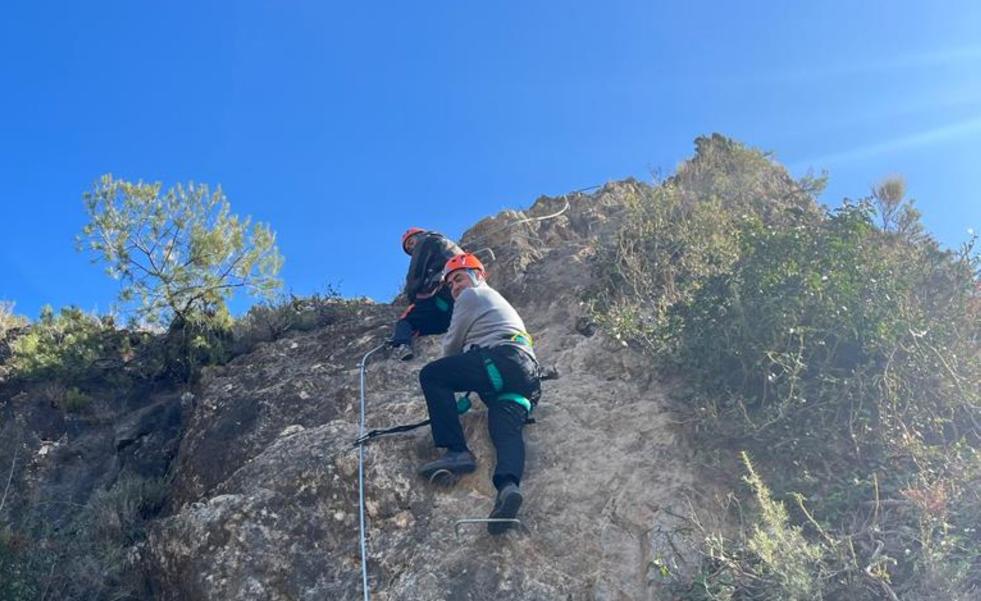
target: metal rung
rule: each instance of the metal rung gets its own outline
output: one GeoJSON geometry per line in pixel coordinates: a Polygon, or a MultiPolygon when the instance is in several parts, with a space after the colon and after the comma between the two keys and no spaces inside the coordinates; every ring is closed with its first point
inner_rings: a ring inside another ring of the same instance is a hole
{"type": "Polygon", "coordinates": [[[509,523],[514,524],[522,529],[527,530],[519,519],[513,518],[464,518],[455,521],[454,529],[456,538],[459,542],[460,532],[460,527],[464,525],[480,523],[484,524],[489,523],[509,523]]]}
{"type": "Polygon", "coordinates": [[[439,478],[444,476],[450,478],[451,482],[455,482],[459,477],[451,471],[447,469],[442,468],[436,470],[429,476],[429,480],[430,484],[435,484],[439,478]]]}

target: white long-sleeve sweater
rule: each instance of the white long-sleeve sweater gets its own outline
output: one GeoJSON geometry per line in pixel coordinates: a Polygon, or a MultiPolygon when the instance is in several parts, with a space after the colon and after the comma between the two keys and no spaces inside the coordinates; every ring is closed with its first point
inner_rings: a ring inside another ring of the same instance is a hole
{"type": "MultiPolygon", "coordinates": [[[[520,316],[507,300],[495,290],[482,281],[477,286],[464,289],[455,301],[450,326],[443,339],[443,355],[447,356],[464,352],[474,345],[487,348],[505,344],[516,344],[509,339],[516,334],[525,334],[525,326],[520,316]]],[[[534,353],[530,346],[518,345],[524,350],[534,357],[534,353]]]]}

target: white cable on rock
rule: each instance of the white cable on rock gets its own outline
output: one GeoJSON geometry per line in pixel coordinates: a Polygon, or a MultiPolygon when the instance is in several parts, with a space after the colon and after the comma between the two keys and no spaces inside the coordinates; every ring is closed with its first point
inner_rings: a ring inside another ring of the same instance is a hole
{"type": "Polygon", "coordinates": [[[558,211],[548,215],[537,217],[531,217],[508,223],[498,227],[473,240],[469,241],[469,246],[472,247],[482,242],[491,236],[499,232],[524,223],[549,220],[561,216],[564,212],[570,208],[570,203],[566,198],[564,207],[558,211]]]}
{"type": "Polygon", "coordinates": [[[479,237],[475,240],[471,240],[469,246],[473,246],[498,232],[524,223],[549,220],[561,216],[564,212],[570,208],[568,197],[574,194],[578,194],[602,187],[607,184],[598,184],[571,191],[563,196],[565,203],[564,207],[555,213],[538,217],[532,217],[505,224],[502,226],[492,230],[479,237]]]}
{"type": "MultiPolygon", "coordinates": [[[[364,442],[360,442],[359,447],[359,490],[360,544],[363,590],[364,601],[370,601],[370,591],[368,583],[367,564],[365,513],[364,461],[364,442]]],[[[367,352],[359,365],[360,371],[360,408],[359,439],[365,434],[365,375],[368,358],[377,351],[385,347],[387,343],[383,343],[367,352]]]]}

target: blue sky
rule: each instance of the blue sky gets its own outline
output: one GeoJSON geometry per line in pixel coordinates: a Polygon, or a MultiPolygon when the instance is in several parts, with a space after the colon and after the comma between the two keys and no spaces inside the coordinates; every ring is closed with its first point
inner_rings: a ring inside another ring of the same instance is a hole
{"type": "Polygon", "coordinates": [[[981,2],[576,2],[361,2],[288,1],[54,2],[6,2],[0,35],[0,298],[17,302],[17,311],[35,317],[44,303],[107,311],[114,299],[117,285],[74,249],[73,238],[86,221],[80,196],[103,172],[131,180],[221,183],[236,212],[271,224],[287,261],[281,274],[288,288],[303,295],[333,284],[344,294],[389,300],[398,290],[407,262],[397,243],[408,225],[437,229],[456,237],[482,217],[508,207],[527,208],[539,194],[555,195],[610,180],[669,172],[692,152],[694,137],[717,131],[772,153],[796,175],[827,168],[831,182],[821,201],[830,205],[865,194],[884,175],[903,174],[930,231],[948,246],[956,246],[981,224],[981,2]]]}

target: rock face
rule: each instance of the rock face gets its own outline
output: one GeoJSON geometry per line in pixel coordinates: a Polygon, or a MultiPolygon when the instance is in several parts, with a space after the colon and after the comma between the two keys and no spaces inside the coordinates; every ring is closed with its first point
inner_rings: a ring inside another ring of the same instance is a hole
{"type": "Polygon", "coordinates": [[[48,523],[52,528],[60,529],[74,517],[71,508],[82,506],[94,492],[110,487],[118,481],[128,479],[164,479],[177,452],[181,433],[182,405],[178,395],[168,389],[160,390],[152,385],[116,397],[108,386],[91,401],[92,406],[84,413],[69,413],[56,406],[56,399],[65,393],[57,387],[40,385],[7,390],[0,397],[0,462],[4,467],[4,484],[9,482],[5,502],[9,523],[16,523],[30,513],[32,521],[48,523]]]}
{"type": "MultiPolygon", "coordinates": [[[[381,600],[658,599],[658,567],[687,554],[670,536],[694,478],[684,439],[669,420],[664,385],[655,379],[639,354],[596,334],[580,313],[578,293],[589,281],[588,258],[634,183],[610,185],[595,194],[541,199],[525,213],[506,212],[478,223],[462,240],[467,249],[491,249],[490,282],[515,305],[536,341],[536,351],[544,365],[556,368],[560,377],[544,383],[542,401],[526,431],[527,457],[522,518],[526,529],[491,538],[482,525],[453,528],[459,518],[487,516],[493,504],[493,449],[486,431],[486,413],[481,403],[463,417],[465,432],[479,462],[478,470],[450,488],[435,487],[414,475],[417,465],[435,456],[428,428],[372,441],[365,448],[368,568],[372,598],[381,600]],[[547,220],[533,220],[559,211],[569,202],[563,214],[547,220]]],[[[155,599],[313,600],[362,598],[358,526],[358,451],[352,446],[359,420],[359,360],[388,337],[399,307],[366,303],[351,305],[345,316],[329,327],[269,343],[207,375],[187,409],[186,430],[173,468],[174,482],[167,515],[152,528],[144,554],[155,599]]],[[[438,356],[438,338],[422,339],[415,360],[406,364],[380,354],[367,367],[367,428],[413,423],[427,416],[418,383],[419,367],[438,356]]]]}

